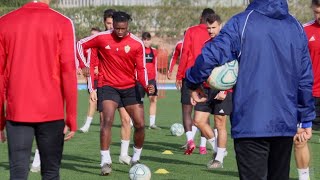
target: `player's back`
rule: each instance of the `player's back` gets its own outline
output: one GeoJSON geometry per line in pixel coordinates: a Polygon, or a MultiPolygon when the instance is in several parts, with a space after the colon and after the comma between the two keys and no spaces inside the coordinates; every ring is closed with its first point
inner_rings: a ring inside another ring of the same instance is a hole
{"type": "Polygon", "coordinates": [[[70,40],[74,40],[74,32],[70,30],[72,25],[72,21],[55,11],[49,8],[48,4],[36,2],[31,2],[26,4],[22,7],[0,18],[0,38],[5,47],[6,65],[4,73],[7,93],[8,109],[8,119],[30,119],[37,120],[44,119],[63,118],[63,93],[61,89],[61,73],[65,71],[71,71],[72,65],[75,67],[74,45],[70,48],[72,44],[70,40]],[[47,111],[50,106],[55,108],[55,111],[47,111]],[[67,39],[69,43],[62,43],[67,39]]]}

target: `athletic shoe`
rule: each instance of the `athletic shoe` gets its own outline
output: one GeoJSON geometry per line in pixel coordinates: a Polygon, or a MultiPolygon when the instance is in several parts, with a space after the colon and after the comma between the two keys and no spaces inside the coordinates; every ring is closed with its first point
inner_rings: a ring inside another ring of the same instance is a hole
{"type": "MultiPolygon", "coordinates": [[[[214,152],[212,157],[214,160],[217,154],[217,152],[214,152]]],[[[229,154],[228,153],[226,150],[224,153],[224,157],[225,157],[229,154]]]]}
{"type": "Polygon", "coordinates": [[[131,167],[137,164],[138,164],[142,163],[138,160],[139,161],[131,161],[130,163],[131,167]]]}
{"type": "Polygon", "coordinates": [[[207,168],[210,169],[214,169],[223,168],[223,163],[220,162],[220,161],[212,159],[212,160],[209,161],[207,165],[207,168]]]}
{"type": "Polygon", "coordinates": [[[206,147],[199,147],[199,154],[203,155],[207,154],[207,150],[206,147]]]}
{"type": "Polygon", "coordinates": [[[194,141],[193,140],[189,140],[188,143],[187,149],[184,154],[187,155],[191,155],[196,146],[195,145],[194,141]]]}
{"type": "Polygon", "coordinates": [[[125,164],[130,165],[131,159],[131,157],[129,156],[119,156],[119,161],[121,164],[125,164]]]}
{"type": "Polygon", "coordinates": [[[84,124],[84,126],[80,128],[80,132],[85,133],[87,133],[89,130],[89,126],[85,126],[84,124]]]}
{"type": "Polygon", "coordinates": [[[101,175],[104,176],[108,176],[111,172],[112,171],[111,164],[106,163],[105,162],[101,168],[101,175]]]}
{"type": "Polygon", "coordinates": [[[149,129],[160,130],[162,129],[154,124],[150,126],[149,125],[149,129]]]}
{"type": "Polygon", "coordinates": [[[31,166],[30,171],[36,173],[41,171],[41,166],[40,165],[38,166],[31,166]]]}

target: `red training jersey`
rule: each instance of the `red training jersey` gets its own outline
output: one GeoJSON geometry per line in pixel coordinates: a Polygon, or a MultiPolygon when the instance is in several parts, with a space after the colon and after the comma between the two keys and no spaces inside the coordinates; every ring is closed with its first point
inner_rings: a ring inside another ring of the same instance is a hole
{"type": "Polygon", "coordinates": [[[156,49],[151,47],[152,48],[145,48],[146,67],[147,72],[148,76],[148,80],[156,80],[157,76],[157,51],[156,49]]]}
{"type": "MultiPolygon", "coordinates": [[[[99,72],[98,87],[102,87],[106,85],[119,89],[125,89],[134,87],[136,83],[135,72],[137,70],[139,81],[146,90],[147,84],[147,73],[145,67],[145,49],[141,40],[133,34],[129,33],[123,38],[119,39],[113,31],[114,30],[109,31],[101,32],[91,36],[83,39],[79,41],[77,45],[79,56],[85,62],[84,50],[91,48],[97,48],[99,55],[99,72]]],[[[95,89],[93,87],[89,87],[90,92],[95,89]]]]}
{"type": "Polygon", "coordinates": [[[170,61],[169,68],[168,72],[171,73],[172,73],[174,66],[175,65],[178,58],[181,57],[181,53],[182,49],[183,40],[179,40],[181,41],[178,41],[173,52],[172,56],[170,61]]]}
{"type": "MultiPolygon", "coordinates": [[[[77,90],[75,46],[75,37],[73,24],[71,20],[54,10],[49,8],[47,4],[39,2],[31,2],[18,9],[5,15],[0,18],[0,92],[1,96],[0,100],[1,110],[3,109],[4,100],[2,95],[5,94],[7,103],[6,110],[6,119],[18,122],[34,123],[47,122],[66,118],[66,123],[72,131],[77,131],[77,125],[76,117],[77,113],[77,90]]],[[[0,129],[4,130],[4,120],[1,118],[0,129]]],[[[3,117],[3,110],[0,117],[3,117]]]]}
{"type": "Polygon", "coordinates": [[[306,33],[308,41],[308,46],[312,63],[312,67],[314,76],[313,93],[313,96],[316,97],[320,97],[320,25],[314,21],[311,21],[311,22],[304,24],[304,29],[306,33]]]}
{"type": "Polygon", "coordinates": [[[210,39],[209,33],[208,33],[206,24],[198,24],[200,25],[193,26],[187,29],[186,32],[182,48],[182,52],[176,78],[177,80],[181,80],[185,77],[185,73],[187,69],[193,66],[197,57],[201,52],[204,43],[209,39],[210,39]]]}

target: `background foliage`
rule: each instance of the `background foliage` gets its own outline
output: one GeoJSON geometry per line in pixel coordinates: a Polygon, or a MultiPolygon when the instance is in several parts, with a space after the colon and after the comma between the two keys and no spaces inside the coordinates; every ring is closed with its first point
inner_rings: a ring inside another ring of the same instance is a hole
{"type": "MultiPolygon", "coordinates": [[[[75,22],[77,37],[80,38],[87,36],[91,27],[99,27],[103,30],[102,18],[104,10],[110,8],[125,11],[132,15],[133,20],[130,26],[132,32],[138,34],[144,31],[149,31],[160,37],[177,38],[181,38],[185,29],[190,26],[198,23],[200,14],[203,8],[204,7],[190,7],[188,1],[180,0],[166,0],[165,6],[146,7],[138,6],[125,7],[123,6],[108,7],[104,6],[96,7],[89,7],[62,9],[57,7],[57,0],[52,2],[52,7],[69,17],[75,22]]],[[[306,0],[290,0],[290,12],[298,18],[303,23],[310,21],[313,18],[312,13],[306,0]]],[[[213,9],[222,17],[223,21],[227,21],[231,17],[237,13],[243,11],[246,7],[216,7],[212,6],[213,9]]],[[[0,0],[0,16],[24,4],[27,0],[0,0]]]]}

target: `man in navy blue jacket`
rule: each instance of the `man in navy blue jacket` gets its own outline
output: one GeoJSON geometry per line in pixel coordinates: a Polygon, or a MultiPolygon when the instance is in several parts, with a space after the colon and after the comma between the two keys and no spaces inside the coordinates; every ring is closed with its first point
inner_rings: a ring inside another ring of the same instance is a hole
{"type": "Polygon", "coordinates": [[[311,128],[312,122],[315,117],[314,100],[312,94],[313,78],[307,40],[302,26],[295,18],[288,13],[288,5],[286,0],[253,0],[245,11],[231,18],[216,38],[206,44],[202,50],[202,54],[198,56],[195,65],[186,72],[187,85],[192,91],[192,97],[197,103],[205,100],[203,93],[199,87],[201,83],[207,79],[213,68],[235,59],[239,60],[239,72],[236,86],[234,88],[233,106],[234,110],[231,116],[231,131],[234,143],[240,179],[257,180],[275,179],[284,180],[289,179],[290,161],[293,139],[304,141],[311,138],[312,134],[311,128]],[[297,132],[297,123],[301,131],[297,132]]]}

